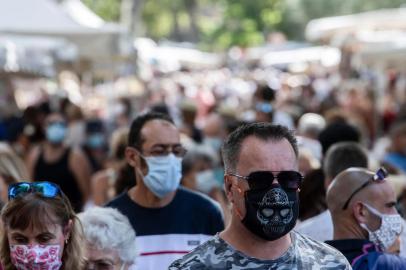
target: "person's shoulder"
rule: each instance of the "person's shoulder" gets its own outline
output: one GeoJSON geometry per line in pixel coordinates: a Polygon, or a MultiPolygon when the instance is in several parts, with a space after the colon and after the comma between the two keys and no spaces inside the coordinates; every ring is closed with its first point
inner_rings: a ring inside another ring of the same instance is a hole
{"type": "Polygon", "coordinates": [[[125,205],[129,204],[129,198],[127,192],[127,191],[124,192],[118,195],[110,201],[111,202],[106,203],[105,207],[119,208],[125,205]]]}
{"type": "Polygon", "coordinates": [[[383,269],[381,270],[390,269],[397,270],[406,269],[406,258],[400,256],[392,255],[394,254],[383,253],[378,257],[376,262],[375,265],[375,269],[383,269]]]}
{"type": "Polygon", "coordinates": [[[308,219],[297,225],[295,229],[298,232],[302,234],[307,235],[319,241],[323,241],[328,240],[332,238],[333,228],[333,224],[332,224],[330,212],[327,210],[318,215],[308,219]]]}
{"type": "Polygon", "coordinates": [[[215,256],[216,257],[221,256],[218,251],[218,250],[221,245],[217,234],[216,236],[197,247],[189,253],[185,255],[181,258],[175,261],[169,266],[169,270],[180,270],[178,269],[186,270],[190,270],[197,269],[201,270],[210,269],[211,266],[207,264],[208,258],[212,260],[216,260],[215,256]]]}
{"type": "Polygon", "coordinates": [[[188,203],[188,205],[194,208],[199,208],[199,210],[219,211],[219,207],[217,202],[216,202],[208,196],[204,194],[197,192],[191,190],[183,187],[180,187],[177,192],[178,200],[179,202],[184,203],[188,203]]]}
{"type": "Polygon", "coordinates": [[[320,266],[327,267],[324,269],[350,269],[349,264],[347,260],[343,254],[339,251],[331,246],[327,244],[313,239],[294,231],[296,239],[295,241],[296,247],[301,255],[302,258],[305,258],[305,260],[312,260],[320,266]]]}
{"type": "Polygon", "coordinates": [[[342,255],[339,251],[327,244],[320,241],[315,240],[311,238],[296,231],[295,230],[295,234],[297,245],[298,243],[299,248],[309,248],[322,253],[325,254],[330,254],[328,253],[336,254],[343,256],[342,255]]]}

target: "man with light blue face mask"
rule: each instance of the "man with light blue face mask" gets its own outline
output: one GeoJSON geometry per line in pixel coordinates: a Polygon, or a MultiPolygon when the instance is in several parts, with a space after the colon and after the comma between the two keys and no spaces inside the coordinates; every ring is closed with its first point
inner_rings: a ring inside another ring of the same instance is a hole
{"type": "Polygon", "coordinates": [[[132,123],[129,136],[128,146],[125,153],[128,164],[133,167],[137,182],[136,186],[120,195],[107,205],[117,209],[127,216],[137,235],[137,246],[140,254],[137,264],[138,269],[154,270],[167,269],[171,262],[183,255],[210,238],[216,233],[222,230],[224,226],[220,208],[209,198],[179,187],[181,176],[181,168],[182,159],[186,152],[180,143],[180,135],[177,128],[168,116],[156,113],[149,113],[138,116],[132,123]]]}

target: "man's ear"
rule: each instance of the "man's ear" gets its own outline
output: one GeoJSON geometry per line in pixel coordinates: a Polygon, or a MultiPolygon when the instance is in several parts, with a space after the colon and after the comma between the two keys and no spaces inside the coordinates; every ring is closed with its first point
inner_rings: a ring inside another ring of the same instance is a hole
{"type": "Polygon", "coordinates": [[[229,197],[231,191],[232,181],[229,176],[225,174],[224,177],[224,189],[227,197],[229,197]]]}
{"type": "Polygon", "coordinates": [[[140,173],[145,176],[148,172],[148,168],[147,164],[145,160],[141,155],[139,151],[133,147],[126,147],[125,152],[125,157],[128,164],[135,169],[140,173]]]}
{"type": "Polygon", "coordinates": [[[140,157],[139,153],[135,148],[131,147],[126,147],[125,152],[125,157],[128,164],[132,167],[140,167],[140,157]]]}
{"type": "Polygon", "coordinates": [[[368,220],[367,214],[368,216],[368,212],[365,207],[361,202],[357,201],[352,205],[352,209],[354,218],[358,221],[359,224],[366,224],[368,220]]]}
{"type": "Polygon", "coordinates": [[[235,192],[237,192],[241,194],[242,192],[241,188],[238,186],[236,181],[229,175],[224,175],[224,186],[226,195],[230,203],[234,203],[234,200],[235,192]]]}

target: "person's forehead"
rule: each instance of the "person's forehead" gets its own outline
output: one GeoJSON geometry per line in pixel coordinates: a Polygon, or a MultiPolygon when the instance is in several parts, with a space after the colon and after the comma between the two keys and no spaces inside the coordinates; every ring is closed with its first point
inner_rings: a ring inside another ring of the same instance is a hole
{"type": "Polygon", "coordinates": [[[379,201],[385,204],[386,203],[392,202],[396,201],[396,196],[393,188],[390,183],[387,180],[381,183],[373,183],[373,184],[369,190],[370,190],[372,199],[376,201],[379,201]]]}
{"type": "Polygon", "coordinates": [[[46,120],[47,124],[48,123],[56,121],[64,121],[64,119],[62,115],[58,114],[52,114],[48,116],[46,120]]]}
{"type": "Polygon", "coordinates": [[[54,224],[47,224],[41,229],[32,227],[34,226],[29,226],[25,229],[23,230],[19,229],[15,229],[8,227],[8,230],[9,234],[20,234],[29,237],[34,237],[41,234],[48,233],[57,234],[60,232],[62,232],[62,229],[60,225],[54,224]]]}
{"type": "Polygon", "coordinates": [[[237,168],[242,168],[245,170],[253,171],[260,170],[274,170],[272,171],[291,170],[296,169],[297,165],[297,159],[293,148],[287,139],[284,138],[279,140],[264,140],[251,136],[242,141],[241,149],[238,160],[237,168]]]}
{"type": "Polygon", "coordinates": [[[114,262],[118,260],[119,260],[118,252],[116,250],[110,249],[100,249],[88,243],[87,246],[86,256],[87,260],[92,261],[109,260],[114,262]]]}
{"type": "Polygon", "coordinates": [[[176,144],[180,143],[180,137],[178,129],[173,124],[169,122],[164,120],[156,119],[157,120],[152,120],[146,123],[143,127],[141,131],[142,138],[146,144],[176,144]]]}

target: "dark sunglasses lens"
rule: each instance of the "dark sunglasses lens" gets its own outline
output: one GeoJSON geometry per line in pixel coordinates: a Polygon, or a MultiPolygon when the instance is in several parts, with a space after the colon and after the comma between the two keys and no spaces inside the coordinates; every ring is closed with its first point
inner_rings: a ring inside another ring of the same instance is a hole
{"type": "Polygon", "coordinates": [[[293,171],[282,171],[277,176],[279,184],[285,189],[290,189],[295,190],[299,189],[302,181],[302,176],[299,172],[293,171]]]}
{"type": "Polygon", "coordinates": [[[274,175],[270,172],[264,171],[257,171],[259,172],[254,172],[250,174],[249,175],[248,182],[250,189],[254,190],[263,189],[269,188],[272,184],[274,179],[274,175]]]}
{"type": "Polygon", "coordinates": [[[42,194],[43,196],[48,197],[54,197],[58,194],[59,190],[57,186],[51,183],[43,182],[45,183],[35,183],[34,186],[35,191],[42,194]]]}
{"type": "Polygon", "coordinates": [[[13,185],[9,187],[9,193],[8,191],[9,198],[14,198],[18,196],[20,194],[29,192],[30,188],[30,184],[26,183],[19,183],[14,185],[13,185]]]}

